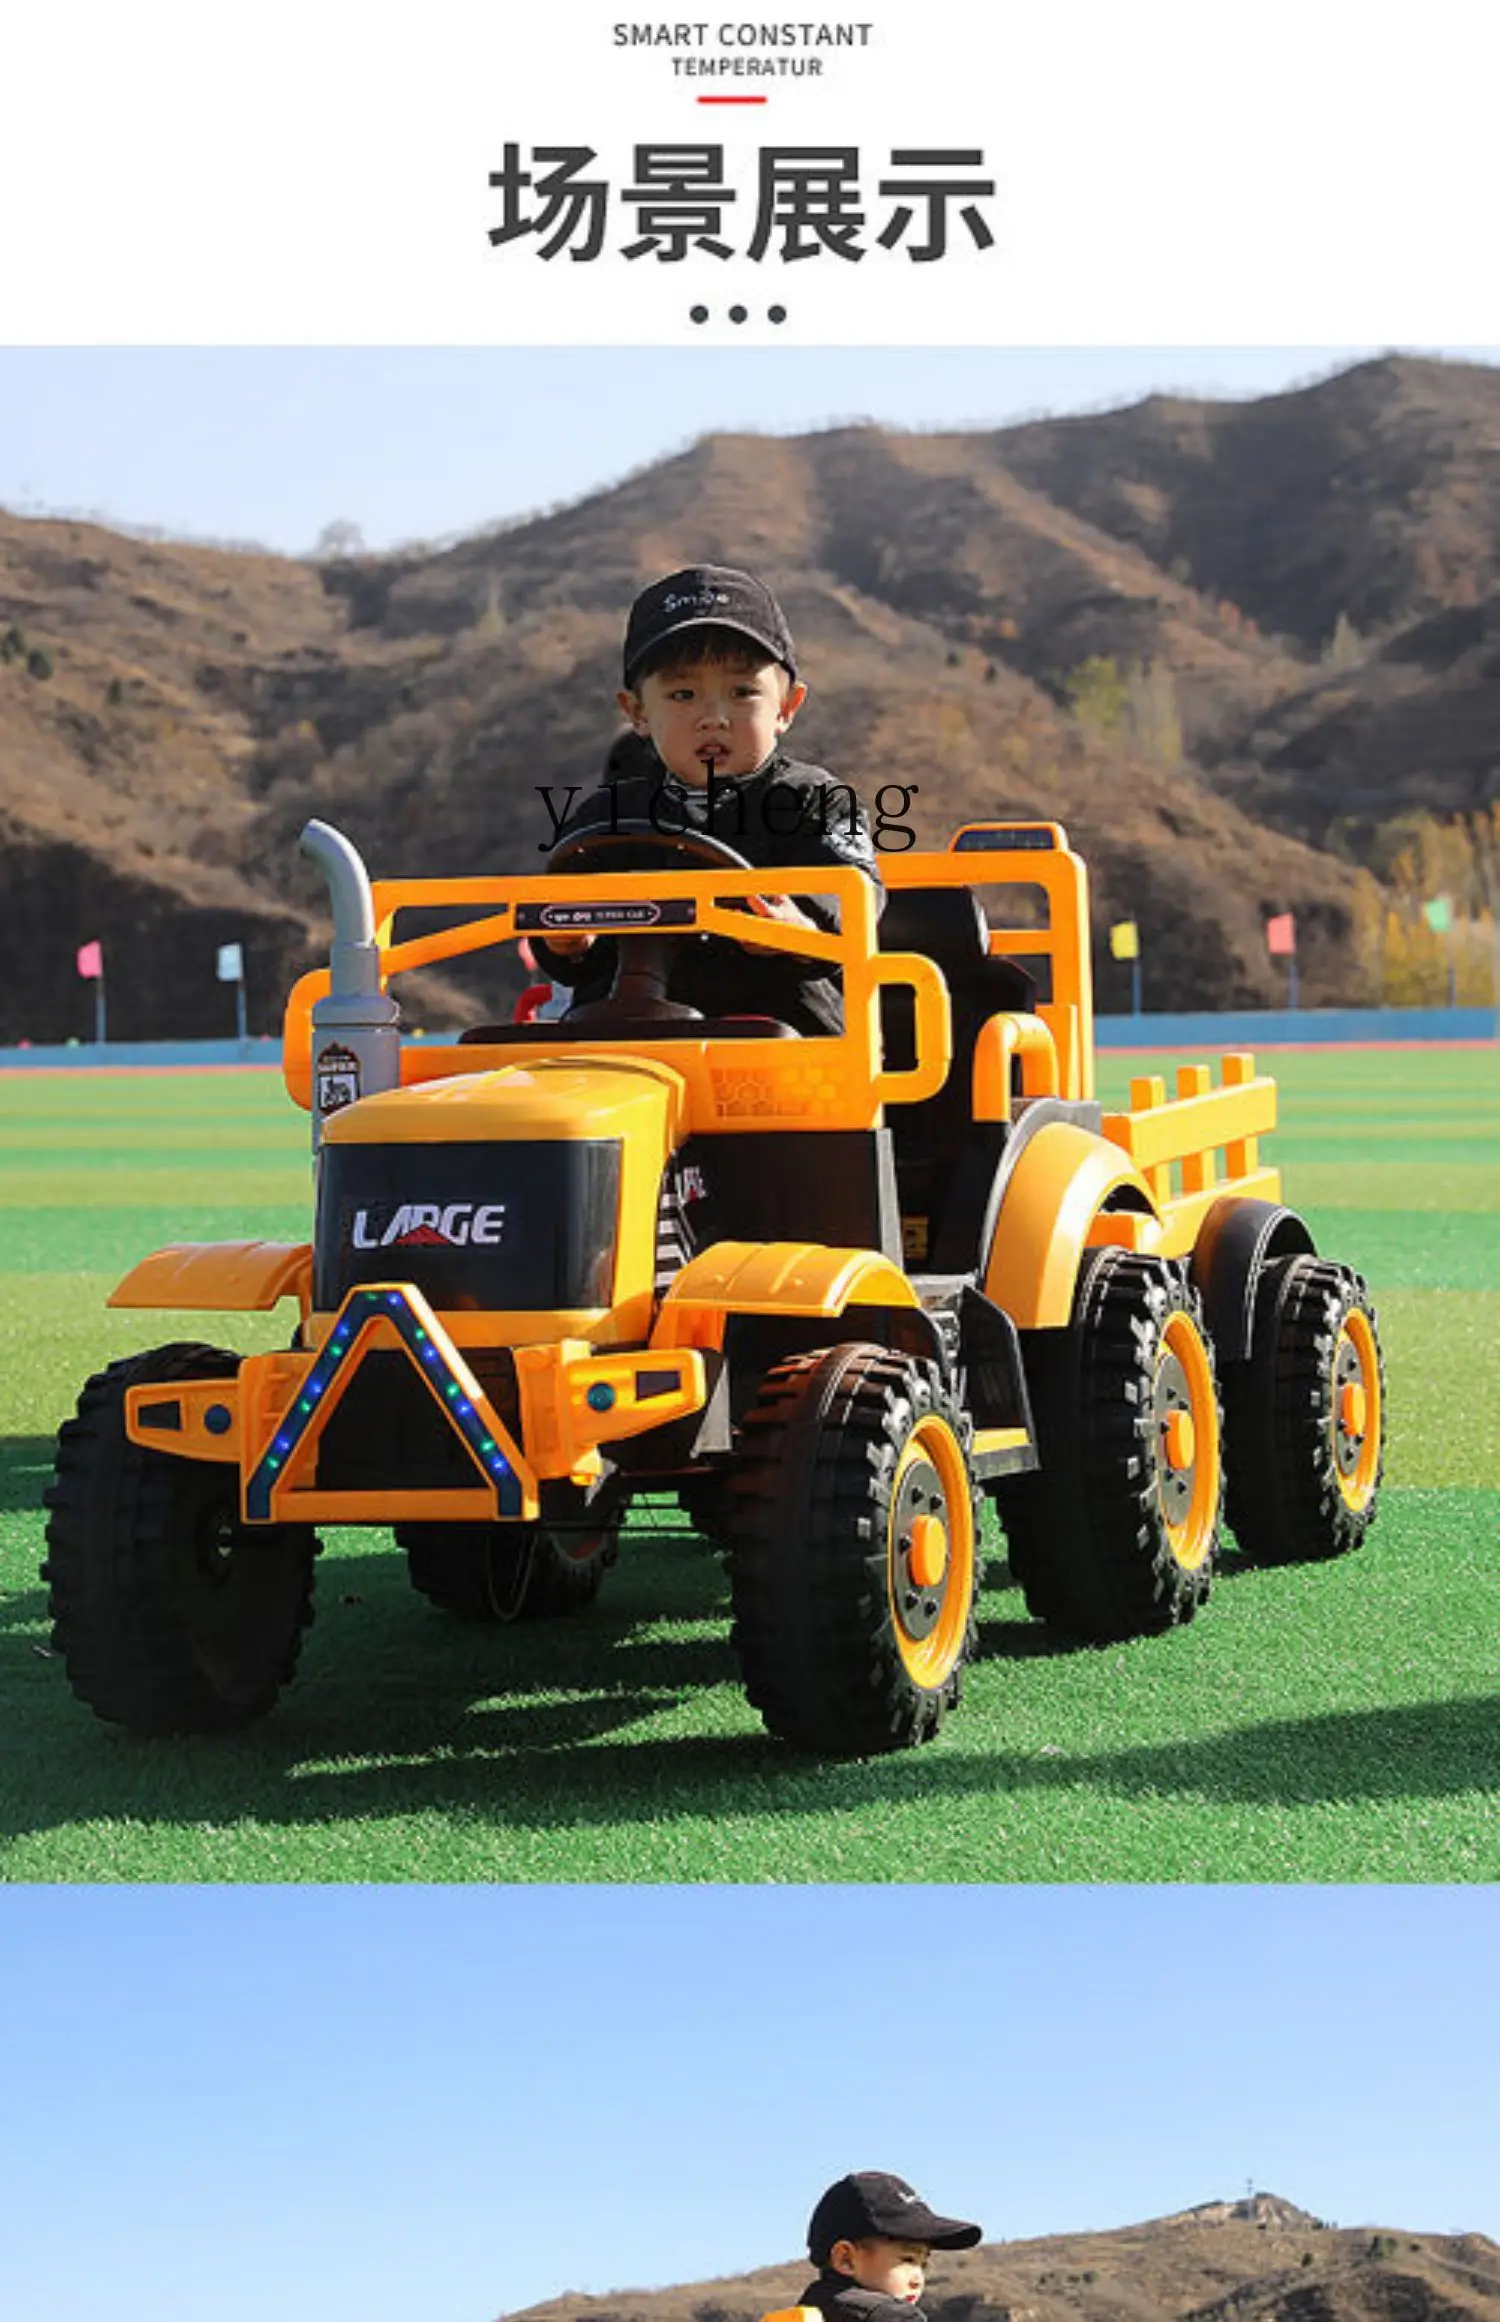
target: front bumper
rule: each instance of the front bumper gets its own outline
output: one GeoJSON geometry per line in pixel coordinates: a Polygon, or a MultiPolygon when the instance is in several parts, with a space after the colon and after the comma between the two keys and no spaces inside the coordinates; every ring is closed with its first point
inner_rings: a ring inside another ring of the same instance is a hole
{"type": "Polygon", "coordinates": [[[660,1427],[704,1409],[708,1393],[706,1357],[695,1349],[597,1351],[580,1339],[515,1347],[516,1409],[503,1416],[419,1289],[399,1281],[351,1288],[315,1348],[247,1357],[234,1378],[135,1386],[126,1393],[126,1430],[132,1442],[160,1453],[234,1465],[239,1471],[242,1520],[249,1524],[300,1522],[337,1524],[533,1520],[540,1511],[539,1485],[557,1478],[587,1485],[604,1471],[600,1445],[660,1427]],[[399,1480],[375,1489],[331,1488],[318,1484],[319,1443],[371,1354],[392,1355],[408,1363],[461,1448],[456,1485],[404,1489],[399,1480]]]}

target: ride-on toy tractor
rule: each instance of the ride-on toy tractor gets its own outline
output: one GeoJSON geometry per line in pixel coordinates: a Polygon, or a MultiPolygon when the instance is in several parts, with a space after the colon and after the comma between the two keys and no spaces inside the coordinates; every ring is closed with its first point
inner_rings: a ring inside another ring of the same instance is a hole
{"type": "Polygon", "coordinates": [[[995,822],[964,827],[946,850],[886,857],[886,908],[856,869],[807,872],[839,908],[832,933],[757,918],[754,942],[838,968],[847,1016],[842,1034],[806,1038],[761,1015],[705,1019],[665,996],[676,945],[745,933],[747,901],[768,879],[714,839],[623,828],[563,842],[545,875],[370,883],[351,845],[320,824],[302,839],[329,876],[336,925],[331,970],[303,978],[288,1001],[283,1065],[291,1095],[314,1114],[317,1222],[309,1244],[180,1245],[144,1259],[114,1291],[115,1306],[248,1310],[295,1298],[300,1320],[284,1351],[249,1356],[175,1343],[115,1364],[88,1384],[60,1439],[44,1570],[72,1686],[100,1715],[145,1732],[232,1727],[266,1710],[291,1672],[310,1609],[317,1525],[393,1526],[419,1591],[463,1618],[504,1621],[586,1607],[615,1555],[632,1494],[671,1492],[728,1560],[736,1648],[749,1696],[773,1734],[823,1753],[875,1753],[932,1736],[974,1647],[983,1493],[991,1493],[1029,1610],[1079,1639],[1122,1639],[1189,1619],[1207,1592],[1224,1501],[1241,1550],[1262,1561],[1323,1559],[1357,1547],[1376,1512],[1384,1399],[1375,1317],[1359,1276],[1320,1257],[1257,1149],[1275,1119],[1275,1087],[1244,1054],[1132,1085],[1129,1110],[1106,1114],[1094,1097],[1086,874],[1057,825],[995,822]],[[447,1045],[403,1040],[388,977],[563,928],[617,939],[613,990],[565,1018],[479,1026],[447,1045]],[[426,931],[397,937],[401,913],[425,913],[426,931]]]}

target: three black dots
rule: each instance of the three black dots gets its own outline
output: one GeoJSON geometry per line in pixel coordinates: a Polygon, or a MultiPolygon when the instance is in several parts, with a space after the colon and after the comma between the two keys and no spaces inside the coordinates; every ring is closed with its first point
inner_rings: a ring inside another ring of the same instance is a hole
{"type": "MultiPolygon", "coordinates": [[[[727,319],[732,325],[743,325],[749,318],[749,311],[744,305],[736,304],[727,309],[727,319]]],[[[703,304],[695,304],[690,310],[690,320],[698,326],[707,323],[711,317],[711,309],[703,304]]],[[[786,308],[779,304],[773,304],[766,311],[766,319],[774,325],[784,322],[786,318],[786,308]]]]}

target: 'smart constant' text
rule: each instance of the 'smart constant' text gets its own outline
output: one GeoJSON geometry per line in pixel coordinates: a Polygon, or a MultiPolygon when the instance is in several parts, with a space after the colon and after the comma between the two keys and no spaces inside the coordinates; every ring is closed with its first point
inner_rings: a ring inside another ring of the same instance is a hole
{"type": "MultiPolygon", "coordinates": [[[[868,22],[790,22],[768,23],[724,21],[711,30],[719,47],[742,50],[773,48],[844,48],[869,47],[874,24],[868,22]]],[[[709,46],[711,28],[708,23],[648,22],[615,24],[612,29],[615,46],[693,49],[709,46]]]]}

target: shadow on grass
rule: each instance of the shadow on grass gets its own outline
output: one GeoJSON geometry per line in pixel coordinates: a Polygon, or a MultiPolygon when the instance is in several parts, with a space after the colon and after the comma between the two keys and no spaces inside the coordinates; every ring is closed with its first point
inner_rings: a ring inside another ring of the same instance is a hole
{"type": "MultiPolygon", "coordinates": [[[[1102,1796],[1212,1801],[1270,1807],[1448,1798],[1492,1783],[1500,1772],[1496,1699],[1485,1697],[1290,1718],[1183,1741],[1042,1755],[972,1742],[985,1729],[972,1709],[945,1729],[957,1745],[850,1764],[806,1758],[762,1735],[740,1698],[724,1586],[714,1559],[692,1543],[635,1541],[596,1610],[583,1621],[471,1630],[413,1598],[397,1553],[330,1554],[320,1571],[319,1612],[301,1679],[267,1721],[237,1736],[149,1743],[98,1723],[68,1695],[61,1662],[37,1653],[35,1628],[46,1616],[39,1588],[11,1599],[0,1618],[0,1671],[20,1713],[7,1776],[0,1785],[0,1833],[11,1836],[119,1818],[177,1832],[190,1858],[193,1826],[246,1820],[283,1827],[437,1812],[528,1831],[608,1829],[689,1819],[774,1817],[891,1802],[942,1806],[967,1796],[1093,1790],[1102,1796]],[[710,1692],[721,1731],[670,1737],[631,1730],[710,1692]]],[[[1044,1629],[999,1613],[983,1628],[987,1656],[1020,1660],[1061,1650],[1044,1629]]]]}
{"type": "Polygon", "coordinates": [[[42,1492],[51,1479],[55,1450],[55,1438],[49,1436],[0,1438],[0,1515],[42,1511],[42,1492]]]}
{"type": "MultiPolygon", "coordinates": [[[[414,1596],[399,1552],[335,1546],[319,1565],[316,1617],[299,1677],[267,1720],[237,1735],[150,1741],[97,1721],[69,1692],[63,1661],[46,1648],[46,1591],[32,1585],[0,1601],[0,1679],[30,1740],[0,1776],[0,1835],[127,1817],[155,1828],[248,1818],[282,1826],[444,1808],[541,1829],[773,1807],[789,1781],[804,1809],[829,1780],[854,1785],[847,1795],[884,1795],[903,1786],[894,1761],[854,1769],[801,1757],[765,1736],[741,1696],[739,1668],[730,1642],[728,1590],[717,1558],[688,1534],[630,1538],[596,1608],[582,1619],[493,1628],[467,1626],[414,1596]],[[714,1693],[723,1738],[652,1739],[631,1729],[714,1693]]],[[[1028,1657],[1061,1649],[1037,1624],[991,1623],[989,1657],[1028,1657]]]]}

